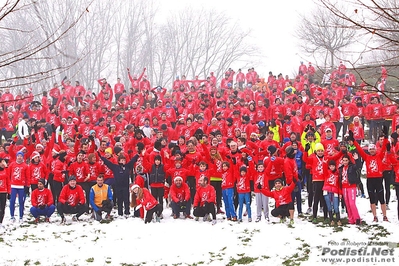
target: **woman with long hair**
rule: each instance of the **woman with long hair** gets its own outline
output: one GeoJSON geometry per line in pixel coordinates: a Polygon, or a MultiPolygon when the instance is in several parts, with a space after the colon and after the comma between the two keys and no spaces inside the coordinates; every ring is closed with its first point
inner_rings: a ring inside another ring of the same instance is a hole
{"type": "Polygon", "coordinates": [[[145,224],[150,223],[152,219],[154,213],[156,213],[156,221],[160,223],[160,218],[162,210],[161,206],[158,202],[151,194],[146,188],[141,188],[136,184],[131,187],[131,200],[130,205],[132,208],[136,208],[139,206],[144,208],[146,212],[145,221],[144,219],[145,224]]]}

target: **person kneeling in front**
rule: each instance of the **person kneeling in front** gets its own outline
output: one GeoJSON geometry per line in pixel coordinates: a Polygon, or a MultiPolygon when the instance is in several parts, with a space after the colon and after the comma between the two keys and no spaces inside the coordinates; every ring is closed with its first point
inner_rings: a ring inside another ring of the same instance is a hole
{"type": "Polygon", "coordinates": [[[193,219],[193,218],[190,214],[191,204],[190,195],[190,191],[189,186],[185,183],[183,181],[182,177],[178,176],[177,175],[174,179],[174,183],[171,187],[170,189],[171,201],[171,206],[173,214],[173,218],[176,219],[180,217],[180,212],[184,212],[184,217],[186,218],[193,219]]]}
{"type": "Polygon", "coordinates": [[[50,222],[50,216],[54,213],[55,209],[53,197],[51,191],[47,188],[45,188],[45,180],[44,178],[40,178],[37,185],[39,187],[32,191],[31,198],[31,202],[32,206],[30,209],[30,211],[32,215],[35,219],[35,223],[38,223],[40,220],[39,216],[45,216],[45,220],[46,222],[50,222]]]}
{"type": "Polygon", "coordinates": [[[68,184],[63,187],[60,194],[57,206],[57,211],[61,218],[61,224],[67,223],[64,214],[75,214],[73,217],[73,221],[79,221],[79,217],[87,211],[85,203],[85,198],[83,190],[81,186],[76,184],[76,177],[72,175],[69,178],[68,184]]]}
{"type": "Polygon", "coordinates": [[[111,187],[106,184],[104,184],[104,180],[103,175],[99,175],[96,180],[97,184],[91,187],[90,194],[90,206],[93,208],[94,212],[94,217],[97,221],[101,221],[102,219],[102,211],[106,212],[106,220],[110,220],[111,218],[110,214],[112,210],[113,206],[113,195],[111,189],[111,187]]]}

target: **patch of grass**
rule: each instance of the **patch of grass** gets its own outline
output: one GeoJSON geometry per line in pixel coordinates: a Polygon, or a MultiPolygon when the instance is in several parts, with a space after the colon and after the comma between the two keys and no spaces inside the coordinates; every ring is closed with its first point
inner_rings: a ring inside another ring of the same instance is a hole
{"type": "Polygon", "coordinates": [[[38,261],[37,261],[33,264],[36,265],[40,265],[42,264],[38,261]]]}
{"type": "Polygon", "coordinates": [[[90,263],[94,262],[94,258],[93,257],[89,257],[91,258],[85,259],[87,260],[85,261],[90,263]]]}
{"type": "Polygon", "coordinates": [[[302,246],[298,247],[297,250],[301,252],[300,253],[298,252],[289,257],[286,257],[282,264],[286,266],[298,266],[302,264],[302,262],[307,261],[309,258],[310,249],[310,245],[306,243],[303,243],[302,246]]]}
{"type": "Polygon", "coordinates": [[[228,266],[234,266],[235,264],[244,265],[250,264],[257,260],[258,258],[255,257],[243,256],[237,259],[230,257],[230,261],[225,265],[228,266]]]}
{"type": "Polygon", "coordinates": [[[261,255],[261,258],[264,259],[269,259],[272,257],[265,255],[261,255]]]}
{"type": "Polygon", "coordinates": [[[28,259],[29,260],[25,260],[24,263],[25,266],[28,265],[30,265],[30,260],[28,259]]]}
{"type": "Polygon", "coordinates": [[[0,242],[4,242],[4,239],[0,237],[0,242]]]}

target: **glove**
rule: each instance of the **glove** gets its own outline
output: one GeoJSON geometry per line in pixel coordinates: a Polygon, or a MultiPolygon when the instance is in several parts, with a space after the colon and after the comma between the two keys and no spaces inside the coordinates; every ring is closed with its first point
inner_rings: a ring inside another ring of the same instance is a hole
{"type": "Polygon", "coordinates": [[[353,131],[349,130],[349,133],[348,140],[353,141],[355,141],[353,131]]]}
{"type": "Polygon", "coordinates": [[[90,141],[94,141],[94,136],[90,135],[89,134],[88,138],[90,141]]]}
{"type": "Polygon", "coordinates": [[[35,143],[36,143],[36,137],[34,133],[31,137],[32,137],[32,142],[35,143]]]}
{"type": "Polygon", "coordinates": [[[77,133],[79,130],[78,125],[75,125],[74,128],[77,133]]]}
{"type": "Polygon", "coordinates": [[[63,131],[64,127],[63,124],[60,124],[59,128],[60,126],[60,132],[63,131]]]}
{"type": "Polygon", "coordinates": [[[382,128],[382,131],[384,135],[384,138],[387,139],[388,137],[388,127],[384,125],[382,128]]]}
{"type": "Polygon", "coordinates": [[[310,125],[309,124],[305,127],[304,132],[308,132],[310,128],[310,125]]]}
{"type": "Polygon", "coordinates": [[[310,149],[310,143],[307,143],[305,146],[305,152],[308,152],[310,149]]]}
{"type": "Polygon", "coordinates": [[[29,187],[25,186],[24,189],[25,195],[29,195],[29,187]]]}
{"type": "Polygon", "coordinates": [[[262,187],[261,183],[259,183],[258,182],[257,187],[259,190],[263,188],[262,187]]]}
{"type": "Polygon", "coordinates": [[[316,129],[312,126],[310,126],[309,129],[314,132],[316,132],[316,129]]]}
{"type": "Polygon", "coordinates": [[[7,199],[10,200],[11,196],[12,195],[8,193],[7,195],[7,199]]]}
{"type": "Polygon", "coordinates": [[[51,124],[52,132],[56,132],[56,126],[53,124],[51,124]]]}
{"type": "Polygon", "coordinates": [[[251,156],[247,156],[248,161],[252,161],[252,157],[251,156]]]}
{"type": "Polygon", "coordinates": [[[386,151],[389,152],[391,151],[391,144],[388,142],[386,145],[386,151]]]}

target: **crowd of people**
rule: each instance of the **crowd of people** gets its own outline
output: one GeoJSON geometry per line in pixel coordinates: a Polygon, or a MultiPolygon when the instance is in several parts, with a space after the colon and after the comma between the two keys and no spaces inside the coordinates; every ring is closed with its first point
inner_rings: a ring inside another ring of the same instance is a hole
{"type": "Polygon", "coordinates": [[[171,206],[173,219],[183,218],[216,222],[216,216],[221,215],[228,220],[242,222],[247,215],[247,222],[269,220],[269,214],[293,225],[296,211],[299,216],[309,214],[311,222],[318,223],[319,206],[322,210],[324,222],[333,225],[342,225],[340,215],[346,211],[349,224],[360,224],[362,219],[356,207],[356,197],[368,197],[374,221],[380,220],[375,210],[379,201],[383,214],[382,221],[388,221],[386,211],[391,201],[391,185],[395,186],[396,197],[399,197],[399,146],[397,142],[399,130],[399,109],[395,103],[382,96],[387,75],[384,66],[378,88],[367,88],[366,84],[358,84],[355,77],[341,62],[335,71],[325,73],[321,82],[317,81],[315,68],[302,62],[294,79],[270,72],[268,77],[260,77],[252,67],[245,74],[240,70],[227,69],[223,79],[218,81],[213,72],[203,81],[197,76],[192,80],[177,76],[171,88],[152,87],[143,70],[139,75],[127,73],[131,84],[125,87],[119,78],[113,88],[105,78],[98,80],[100,91],[97,95],[88,91],[77,80],[74,86],[66,76],[59,86],[56,82],[51,90],[43,92],[40,101],[35,101],[30,89],[15,97],[8,89],[1,93],[1,108],[0,193],[0,226],[4,219],[6,203],[9,199],[11,222],[15,222],[15,204],[19,201],[18,221],[23,222],[25,198],[31,196],[31,213],[37,224],[42,215],[47,223],[56,209],[62,223],[66,222],[65,214],[73,214],[73,221],[79,221],[82,214],[89,213],[96,221],[111,220],[112,209],[116,208],[118,217],[140,216],[147,223],[163,219],[164,206],[171,206]],[[365,193],[360,176],[364,162],[366,166],[367,189],[365,193]],[[307,208],[302,205],[302,191],[307,193],[307,208]],[[271,197],[276,204],[272,211],[268,210],[271,197]],[[256,212],[250,209],[254,194],[256,212]],[[368,147],[361,146],[363,140],[368,140],[368,147]],[[369,130],[366,135],[364,128],[367,122],[369,130]]]}

